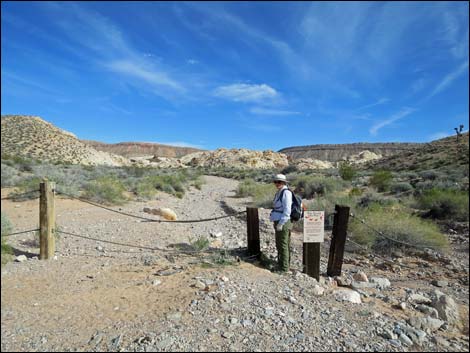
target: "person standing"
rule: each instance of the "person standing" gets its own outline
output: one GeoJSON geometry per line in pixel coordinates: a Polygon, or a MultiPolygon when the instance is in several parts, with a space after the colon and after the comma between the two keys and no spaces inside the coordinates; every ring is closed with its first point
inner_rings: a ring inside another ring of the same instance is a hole
{"type": "Polygon", "coordinates": [[[273,202],[273,209],[270,215],[270,221],[274,222],[276,245],[278,256],[278,261],[279,271],[286,272],[289,270],[290,260],[290,240],[292,225],[291,218],[290,220],[292,205],[292,192],[288,189],[286,176],[282,174],[279,174],[274,177],[273,181],[278,191],[276,193],[273,202]]]}

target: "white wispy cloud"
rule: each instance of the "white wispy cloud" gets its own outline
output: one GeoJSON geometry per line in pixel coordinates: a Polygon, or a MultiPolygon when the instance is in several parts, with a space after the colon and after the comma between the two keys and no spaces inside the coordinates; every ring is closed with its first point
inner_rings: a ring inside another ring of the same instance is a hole
{"type": "Polygon", "coordinates": [[[366,105],[363,106],[355,110],[361,110],[370,108],[375,106],[384,104],[390,101],[390,99],[386,98],[380,98],[379,100],[373,103],[366,105]]]}
{"type": "Polygon", "coordinates": [[[281,110],[275,109],[271,109],[260,107],[254,107],[250,109],[250,113],[260,115],[278,116],[299,115],[303,113],[296,111],[281,110]]]}
{"type": "Polygon", "coordinates": [[[469,63],[470,62],[466,61],[460,65],[454,70],[446,75],[434,88],[430,94],[423,99],[427,100],[444,90],[449,86],[457,79],[467,71],[469,66],[469,63]]]}
{"type": "Polygon", "coordinates": [[[122,29],[102,14],[84,7],[77,3],[44,2],[41,6],[55,19],[52,23],[61,28],[61,33],[67,36],[70,44],[78,48],[81,55],[86,57],[88,61],[97,66],[108,70],[119,75],[118,77],[124,80],[133,79],[130,83],[136,85],[143,84],[144,88],[167,99],[171,94],[180,94],[186,91],[183,79],[177,79],[173,73],[176,69],[163,66],[154,60],[155,54],[146,52],[142,52],[134,48],[129,39],[127,39],[122,29]]]}
{"type": "Polygon", "coordinates": [[[273,88],[266,84],[250,84],[239,83],[235,84],[227,85],[217,87],[214,91],[215,96],[231,100],[237,102],[268,102],[280,96],[279,92],[278,92],[273,88]]]}
{"type": "Polygon", "coordinates": [[[378,131],[384,127],[389,125],[396,121],[401,119],[409,115],[415,111],[417,110],[409,107],[405,107],[397,113],[394,114],[390,117],[375,123],[369,130],[370,134],[372,135],[376,135],[378,131]]]}
{"type": "Polygon", "coordinates": [[[143,64],[136,61],[127,59],[128,60],[124,60],[112,61],[106,64],[108,68],[116,72],[121,73],[135,77],[153,85],[160,86],[168,87],[181,92],[185,90],[183,86],[175,80],[169,77],[167,73],[155,70],[149,67],[145,67],[143,64]]]}
{"type": "Polygon", "coordinates": [[[462,59],[468,57],[469,43],[468,14],[468,5],[467,8],[460,11],[455,9],[443,11],[442,15],[443,28],[444,26],[443,34],[443,38],[447,43],[451,55],[457,59],[462,59]]]}

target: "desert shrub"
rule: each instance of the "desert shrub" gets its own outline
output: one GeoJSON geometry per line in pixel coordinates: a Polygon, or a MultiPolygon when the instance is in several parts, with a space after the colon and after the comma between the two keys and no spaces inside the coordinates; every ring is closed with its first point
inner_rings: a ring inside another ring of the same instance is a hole
{"type": "Polygon", "coordinates": [[[125,188],[122,182],[118,179],[112,176],[104,176],[106,177],[101,177],[86,184],[83,197],[88,199],[99,203],[112,204],[121,204],[127,199],[124,195],[125,188]]]}
{"type": "Polygon", "coordinates": [[[151,199],[156,195],[157,191],[156,187],[152,184],[148,177],[141,180],[137,181],[136,185],[132,188],[138,199],[143,200],[147,200],[151,199]]]}
{"type": "Polygon", "coordinates": [[[458,221],[469,221],[468,211],[469,213],[469,197],[468,192],[453,190],[432,188],[434,189],[426,190],[418,199],[418,207],[424,210],[428,210],[427,216],[438,219],[452,219],[458,221]]]}
{"type": "Polygon", "coordinates": [[[427,170],[419,173],[419,176],[425,180],[434,180],[438,179],[441,175],[441,174],[434,170],[427,170]]]}
{"type": "Polygon", "coordinates": [[[355,168],[349,163],[345,162],[341,162],[339,168],[339,174],[342,179],[347,181],[351,181],[355,176],[356,172],[355,168]]]}
{"type": "Polygon", "coordinates": [[[202,189],[202,185],[205,183],[202,177],[203,176],[199,176],[193,180],[192,184],[196,189],[200,190],[202,189]]]}
{"type": "Polygon", "coordinates": [[[12,225],[9,219],[5,213],[3,212],[1,212],[1,236],[2,238],[6,235],[12,232],[12,225]]]}
{"type": "Polygon", "coordinates": [[[286,175],[291,173],[298,172],[298,167],[295,165],[288,165],[288,166],[283,169],[282,169],[280,173],[286,175]]]}
{"type": "Polygon", "coordinates": [[[445,250],[448,245],[446,237],[440,233],[438,226],[435,224],[408,213],[399,208],[385,209],[379,206],[373,206],[362,212],[361,212],[351,219],[348,227],[352,240],[377,252],[382,253],[387,253],[396,249],[400,249],[405,251],[410,250],[416,247],[421,248],[432,248],[436,250],[445,250]],[[405,245],[388,239],[386,237],[409,244],[405,245]],[[362,218],[367,225],[360,222],[362,218]],[[384,235],[382,236],[376,232],[380,232],[384,235]]]}
{"type": "Polygon", "coordinates": [[[373,192],[368,192],[359,198],[357,202],[357,206],[364,208],[370,207],[372,205],[376,204],[381,206],[382,207],[386,207],[395,205],[398,201],[396,198],[392,197],[383,196],[383,195],[373,192]]]}
{"type": "Polygon", "coordinates": [[[409,183],[405,182],[401,182],[397,183],[391,184],[390,189],[390,191],[396,194],[402,193],[404,192],[408,192],[412,190],[413,190],[413,186],[409,183]]]}
{"type": "Polygon", "coordinates": [[[320,196],[324,195],[328,193],[333,193],[340,190],[344,189],[348,184],[344,181],[342,179],[330,177],[329,178],[323,177],[305,175],[301,175],[296,179],[292,182],[295,187],[295,192],[300,195],[304,199],[310,199],[316,196],[320,196]]]}
{"type": "Polygon", "coordinates": [[[369,184],[374,187],[380,192],[382,192],[387,191],[393,178],[393,177],[390,171],[382,170],[380,171],[376,171],[372,176],[369,181],[369,184]]]}
{"type": "Polygon", "coordinates": [[[429,180],[425,180],[427,181],[423,181],[416,183],[415,188],[418,194],[422,194],[425,191],[434,188],[434,184],[433,181],[429,180]]]}
{"type": "Polygon", "coordinates": [[[8,260],[8,256],[13,254],[13,251],[10,245],[7,243],[6,239],[6,235],[11,233],[12,231],[12,226],[10,221],[4,212],[1,212],[1,263],[3,264],[7,262],[8,260]]]}
{"type": "Polygon", "coordinates": [[[363,190],[362,189],[357,187],[354,187],[350,190],[349,195],[350,196],[352,197],[357,196],[361,196],[363,194],[363,190]]]}
{"type": "Polygon", "coordinates": [[[7,164],[4,164],[2,160],[1,167],[1,187],[8,187],[15,186],[18,181],[19,178],[17,169],[7,164]]]}
{"type": "Polygon", "coordinates": [[[236,197],[247,197],[251,196],[253,200],[253,204],[257,207],[270,208],[272,207],[272,202],[275,194],[277,190],[272,183],[267,184],[263,183],[257,183],[251,179],[247,179],[241,182],[240,182],[236,191],[236,197]]]}
{"type": "Polygon", "coordinates": [[[191,247],[196,251],[201,251],[205,250],[209,247],[210,243],[208,237],[204,236],[200,236],[196,238],[191,240],[190,243],[191,247]]]}

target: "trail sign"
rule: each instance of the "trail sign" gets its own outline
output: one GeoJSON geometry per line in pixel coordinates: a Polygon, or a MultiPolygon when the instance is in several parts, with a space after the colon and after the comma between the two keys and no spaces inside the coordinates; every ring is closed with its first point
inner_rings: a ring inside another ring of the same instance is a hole
{"type": "Polygon", "coordinates": [[[304,216],[304,243],[319,243],[324,242],[324,211],[305,211],[304,216]]]}

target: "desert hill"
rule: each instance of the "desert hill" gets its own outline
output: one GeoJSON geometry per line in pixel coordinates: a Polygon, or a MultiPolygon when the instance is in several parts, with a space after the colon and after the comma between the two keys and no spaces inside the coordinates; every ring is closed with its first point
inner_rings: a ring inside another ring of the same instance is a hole
{"type": "Polygon", "coordinates": [[[16,156],[48,161],[65,163],[89,165],[101,165],[118,166],[129,165],[130,161],[124,157],[96,150],[92,147],[80,141],[74,134],[56,127],[52,124],[36,116],[12,115],[5,115],[1,117],[1,149],[2,155],[16,156]]]}
{"type": "Polygon", "coordinates": [[[449,168],[455,168],[459,166],[468,166],[469,162],[469,134],[467,131],[457,139],[456,135],[437,140],[427,143],[422,144],[415,148],[372,162],[371,166],[377,169],[385,169],[394,171],[405,170],[423,170],[449,168]]]}

